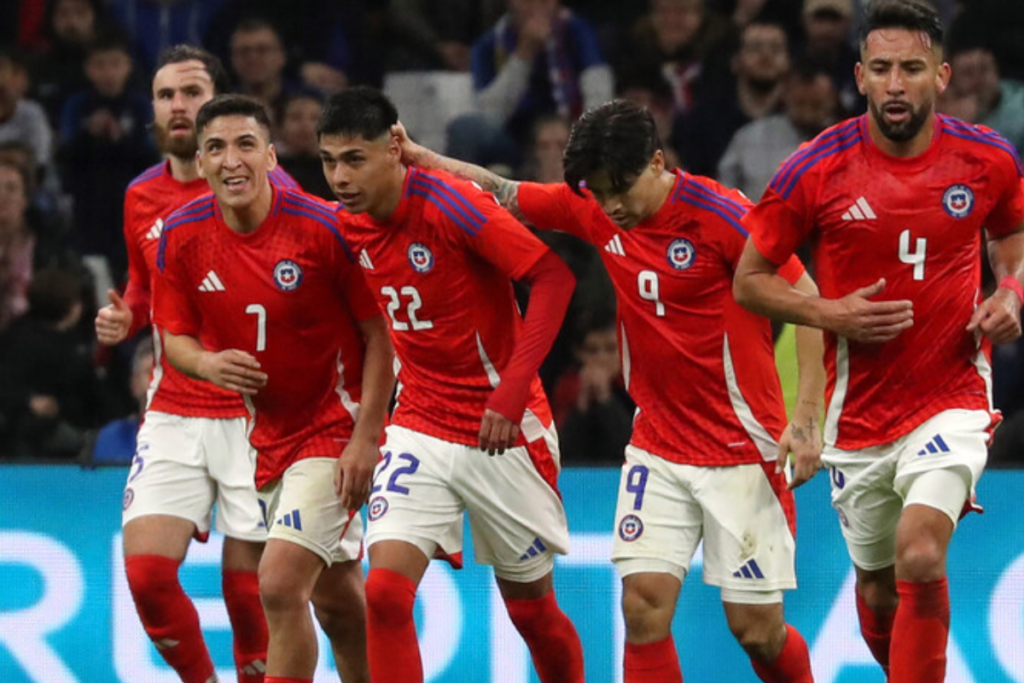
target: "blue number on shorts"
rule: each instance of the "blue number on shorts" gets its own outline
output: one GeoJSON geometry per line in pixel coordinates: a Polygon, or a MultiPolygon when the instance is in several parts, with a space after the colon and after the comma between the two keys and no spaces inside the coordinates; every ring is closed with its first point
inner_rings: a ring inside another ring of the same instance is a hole
{"type": "Polygon", "coordinates": [[[258,503],[261,511],[261,516],[263,521],[263,525],[266,526],[269,524],[268,517],[268,511],[266,501],[262,499],[258,499],[258,503]]]}
{"type": "Polygon", "coordinates": [[[641,510],[648,476],[648,468],[641,465],[635,465],[630,469],[626,479],[626,491],[635,495],[633,510],[641,510]]]}
{"type": "Polygon", "coordinates": [[[842,472],[838,468],[834,467],[830,467],[831,477],[832,482],[834,486],[838,489],[843,489],[845,485],[845,478],[842,472]]]}
{"type": "Polygon", "coordinates": [[[408,465],[396,469],[391,475],[388,481],[387,487],[387,491],[408,495],[409,489],[397,483],[398,477],[405,474],[412,474],[416,472],[420,463],[416,457],[407,453],[403,453],[398,456],[399,459],[408,461],[408,465]]]}
{"type": "Polygon", "coordinates": [[[371,489],[371,493],[376,493],[380,491],[381,485],[377,483],[377,479],[389,466],[391,461],[392,455],[391,451],[386,451],[383,455],[382,464],[375,474],[373,479],[374,484],[371,489]]]}
{"type": "Polygon", "coordinates": [[[144,467],[144,460],[138,450],[134,455],[131,467],[135,470],[129,477],[128,480],[129,483],[135,480],[141,473],[144,467]],[[138,469],[134,469],[136,465],[138,469]]]}

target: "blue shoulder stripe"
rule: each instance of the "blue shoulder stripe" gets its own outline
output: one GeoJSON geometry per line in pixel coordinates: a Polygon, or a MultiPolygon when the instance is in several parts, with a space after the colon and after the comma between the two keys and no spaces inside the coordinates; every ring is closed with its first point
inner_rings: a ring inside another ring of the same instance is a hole
{"type": "Polygon", "coordinates": [[[269,175],[271,182],[280,187],[292,189],[301,189],[297,182],[283,168],[279,166],[269,173],[269,175]]]}
{"type": "Polygon", "coordinates": [[[486,220],[485,216],[452,186],[439,179],[424,173],[418,173],[411,183],[423,189],[437,193],[451,203],[453,208],[466,216],[467,220],[479,228],[486,220]]]}
{"type": "Polygon", "coordinates": [[[683,201],[716,214],[724,220],[744,237],[748,237],[748,233],[736,217],[728,210],[704,197],[700,197],[687,193],[683,193],[680,198],[683,201]]]}
{"type": "Polygon", "coordinates": [[[167,243],[168,235],[172,230],[185,224],[205,220],[211,218],[214,214],[212,203],[201,213],[196,213],[172,215],[172,218],[168,220],[163,229],[158,247],[157,260],[157,268],[162,273],[164,269],[165,252],[167,243]]]}
{"type": "Polygon", "coordinates": [[[439,206],[443,204],[447,207],[446,212],[450,215],[459,217],[457,221],[465,225],[465,229],[474,233],[481,229],[483,221],[474,219],[461,204],[444,194],[442,189],[433,186],[418,179],[414,179],[410,184],[410,193],[425,197],[439,206]]]}
{"type": "Polygon", "coordinates": [[[769,183],[769,188],[784,197],[788,196],[796,182],[802,174],[823,158],[844,150],[856,143],[859,138],[859,119],[856,118],[818,137],[805,148],[793,154],[778,170],[769,183]]]}
{"type": "Polygon", "coordinates": [[[163,170],[164,161],[157,164],[147,169],[134,178],[128,185],[129,188],[139,183],[147,181],[160,175],[163,170]]]}
{"type": "Polygon", "coordinates": [[[214,198],[211,194],[210,196],[201,197],[191,201],[175,210],[170,214],[166,223],[168,225],[174,222],[180,222],[181,218],[191,216],[199,212],[205,211],[213,208],[214,198]]]}
{"type": "Polygon", "coordinates": [[[417,187],[412,187],[409,194],[420,196],[425,198],[436,206],[454,222],[458,226],[471,236],[475,237],[479,233],[480,229],[467,222],[464,217],[456,212],[457,209],[452,208],[441,198],[434,193],[417,187]]]}
{"type": "Polygon", "coordinates": [[[334,220],[334,213],[327,207],[318,203],[303,195],[294,193],[289,191],[282,191],[281,196],[283,202],[291,206],[315,212],[331,220],[334,220]]]}
{"type": "Polygon", "coordinates": [[[739,221],[747,212],[746,208],[738,202],[730,198],[702,185],[695,183],[691,183],[684,191],[695,198],[705,200],[718,206],[729,213],[739,221]]]}
{"type": "Polygon", "coordinates": [[[1012,143],[996,131],[986,132],[956,119],[949,117],[943,116],[942,120],[946,128],[946,132],[958,138],[992,146],[1002,150],[1012,157],[1019,175],[1024,173],[1018,152],[1012,143]]]}
{"type": "Polygon", "coordinates": [[[328,229],[339,243],[351,263],[355,261],[354,255],[349,246],[340,233],[332,215],[330,218],[325,218],[323,214],[317,213],[294,207],[290,205],[282,206],[282,212],[289,214],[310,218],[316,221],[328,229]]]}

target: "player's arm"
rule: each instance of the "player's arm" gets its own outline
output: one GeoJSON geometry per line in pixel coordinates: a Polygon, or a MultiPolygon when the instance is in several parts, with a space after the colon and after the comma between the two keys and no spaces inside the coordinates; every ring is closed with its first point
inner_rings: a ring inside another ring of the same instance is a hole
{"type": "Polygon", "coordinates": [[[195,337],[183,334],[174,334],[164,329],[163,335],[165,352],[168,359],[175,368],[191,378],[208,381],[222,388],[245,395],[254,395],[267,383],[267,375],[261,371],[259,362],[250,354],[240,350],[232,349],[216,352],[205,349],[195,337]]]}
{"type": "Polygon", "coordinates": [[[757,314],[777,320],[824,329],[851,340],[876,343],[888,341],[913,325],[913,306],[910,300],[872,301],[871,298],[881,293],[886,285],[884,278],[868,286],[860,288],[839,299],[828,299],[799,290],[777,274],[779,266],[760,252],[752,240],[748,240],[735,273],[733,288],[734,297],[739,304],[757,314]]]}
{"type": "Polygon", "coordinates": [[[486,191],[492,193],[499,203],[520,221],[525,221],[526,217],[520,209],[518,197],[519,182],[507,179],[479,166],[450,158],[435,152],[412,141],[401,123],[392,127],[391,132],[398,140],[401,146],[403,162],[426,169],[442,170],[470,181],[474,182],[486,191]]]}
{"type": "Polygon", "coordinates": [[[980,330],[984,334],[994,343],[999,344],[1011,342],[1020,337],[1022,332],[1020,316],[1021,304],[1024,299],[1024,289],[1020,286],[1024,274],[1024,221],[1016,231],[999,237],[988,236],[987,247],[990,264],[998,284],[997,289],[977,307],[967,327],[968,331],[980,330]]]}
{"type": "Polygon", "coordinates": [[[125,197],[124,218],[124,231],[128,255],[128,284],[123,298],[113,289],[107,291],[110,304],[100,309],[94,321],[97,338],[100,343],[107,345],[115,345],[132,336],[149,323],[150,303],[149,270],[137,241],[131,230],[133,223],[130,193],[125,197]]]}
{"type": "Polygon", "coordinates": [[[380,314],[360,322],[359,327],[365,342],[365,351],[359,416],[356,422],[351,439],[340,457],[335,478],[335,484],[342,505],[351,510],[357,509],[367,500],[375,467],[380,457],[379,442],[395,383],[393,368],[393,351],[386,324],[380,314]]]}
{"type": "MultiPolygon", "coordinates": [[[[824,344],[821,330],[807,326],[796,326],[795,337],[798,372],[798,390],[792,417],[779,443],[779,465],[784,467],[790,452],[794,457],[794,467],[789,482],[790,488],[796,488],[813,477],[821,466],[822,443],[819,422],[823,408],[826,379],[824,364],[824,344]]],[[[818,287],[805,271],[793,285],[795,289],[809,296],[818,296],[818,287]]]]}

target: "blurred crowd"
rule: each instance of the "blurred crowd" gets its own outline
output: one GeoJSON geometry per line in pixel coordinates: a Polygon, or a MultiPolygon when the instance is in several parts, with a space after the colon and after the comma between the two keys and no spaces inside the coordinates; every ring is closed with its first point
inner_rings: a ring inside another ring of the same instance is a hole
{"type": "MultiPolygon", "coordinates": [[[[333,199],[321,173],[315,127],[325,97],[354,83],[380,86],[397,102],[409,133],[458,158],[483,164],[519,179],[562,182],[561,156],[572,122],[588,108],[617,96],[644,104],[656,117],[669,161],[691,172],[713,177],[757,200],[780,162],[827,126],[865,110],[854,79],[860,0],[289,0],[0,0],[0,457],[98,460],[130,458],[153,358],[149,337],[110,350],[96,345],[91,321],[106,289],[123,285],[128,266],[121,225],[125,186],[160,159],[151,129],[150,75],[160,50],[179,43],[200,44],[218,55],[230,69],[236,90],[264,101],[273,115],[273,136],[282,165],[308,192],[333,199]]],[[[624,389],[616,348],[615,299],[596,251],[569,235],[541,235],[573,269],[579,284],[560,337],[541,371],[563,439],[563,460],[572,464],[618,464],[635,409],[624,389]]],[[[1024,149],[1024,3],[1007,0],[934,0],[947,26],[946,58],[954,68],[952,82],[938,106],[945,113],[992,127],[1024,149]]],[[[1008,421],[992,454],[998,462],[1024,461],[1024,346],[1011,345],[995,350],[995,396],[1008,421]]]]}

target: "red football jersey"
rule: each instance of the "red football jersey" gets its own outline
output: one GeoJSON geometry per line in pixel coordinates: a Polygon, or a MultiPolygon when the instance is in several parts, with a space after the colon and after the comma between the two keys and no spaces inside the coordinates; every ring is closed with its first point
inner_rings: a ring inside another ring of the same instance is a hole
{"type": "Polygon", "coordinates": [[[258,454],[256,480],[257,488],[279,477],[290,464],[305,457],[338,457],[351,434],[360,401],[364,344],[356,323],[380,314],[349,248],[335,224],[334,207],[301,192],[275,187],[272,209],[266,220],[251,234],[238,234],[224,223],[213,195],[208,194],[173,213],[165,225],[156,262],[163,276],[157,279],[154,310],[157,324],[171,333],[197,337],[205,348],[213,350],[240,349],[255,356],[270,379],[247,404],[251,412],[250,441],[258,454]]]}
{"type": "Polygon", "coordinates": [[[857,449],[898,439],[938,412],[951,408],[991,410],[988,340],[965,330],[980,297],[981,229],[999,237],[1017,229],[1024,217],[1020,162],[1012,145],[992,130],[940,115],[936,117],[936,132],[928,151],[912,159],[890,157],[871,142],[866,115],[835,125],[796,151],[778,170],[760,204],[745,219],[759,252],[776,263],[783,263],[802,241],[811,238],[820,291],[825,298],[839,298],[885,277],[886,288],[875,300],[912,300],[915,325],[885,344],[864,344],[826,334],[826,361],[829,377],[825,441],[843,449],[857,449]]]}
{"type": "MultiPolygon", "coordinates": [[[[620,355],[627,389],[637,406],[631,444],[669,461],[698,466],[717,466],[757,463],[776,458],[776,443],[787,422],[776,368],[770,322],[739,307],[732,297],[732,278],[748,235],[739,222],[751,205],[743,195],[712,180],[676,171],[676,183],[665,204],[653,215],[628,231],[616,226],[584,189],[585,197],[578,196],[565,184],[520,183],[518,193],[519,207],[535,227],[570,232],[597,247],[616,290],[620,355]]],[[[803,268],[795,258],[784,274],[794,283],[803,273],[803,268]]]]}
{"type": "MultiPolygon", "coordinates": [[[[387,221],[377,222],[365,214],[349,215],[340,205],[337,210],[345,235],[356,251],[371,290],[390,319],[390,332],[399,365],[397,405],[391,422],[453,443],[476,445],[486,403],[511,358],[522,324],[510,281],[521,278],[547,251],[547,247],[478,187],[443,172],[409,168],[398,208],[387,221]]],[[[551,424],[550,409],[538,378],[534,377],[521,428],[527,442],[543,437],[538,430],[551,424]]]]}
{"type": "MultiPolygon", "coordinates": [[[[124,299],[133,310],[132,335],[150,323],[151,293],[156,275],[156,258],[159,241],[167,217],[176,209],[210,191],[208,183],[202,177],[189,182],[178,181],[170,174],[170,161],[165,161],[146,170],[130,183],[126,192],[124,208],[124,233],[128,254],[129,276],[124,299]]],[[[152,410],[191,417],[224,418],[243,416],[247,413],[239,395],[187,377],[172,367],[163,354],[159,330],[153,330],[155,360],[146,407],[152,410]]],[[[297,183],[280,167],[271,174],[272,182],[284,187],[297,188],[297,183]]]]}

